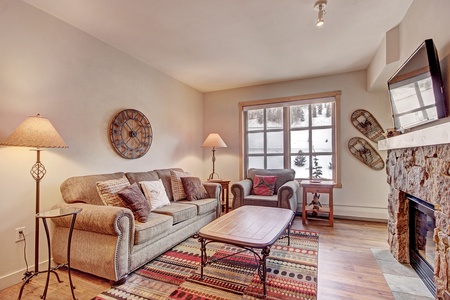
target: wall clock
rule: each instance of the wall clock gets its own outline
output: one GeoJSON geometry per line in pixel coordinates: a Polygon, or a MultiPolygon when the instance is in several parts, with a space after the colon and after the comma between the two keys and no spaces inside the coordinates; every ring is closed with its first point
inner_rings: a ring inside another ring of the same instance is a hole
{"type": "Polygon", "coordinates": [[[151,145],[153,137],[152,127],[149,121],[143,113],[137,110],[131,109],[127,109],[119,112],[113,119],[110,126],[110,138],[113,146],[117,153],[121,156],[128,159],[135,159],[141,157],[147,153],[151,145]]]}

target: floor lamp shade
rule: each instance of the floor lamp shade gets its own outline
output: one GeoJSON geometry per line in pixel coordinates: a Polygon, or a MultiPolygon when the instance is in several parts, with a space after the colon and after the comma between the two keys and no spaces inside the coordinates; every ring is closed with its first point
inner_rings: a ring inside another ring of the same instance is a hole
{"type": "MultiPolygon", "coordinates": [[[[36,183],[36,192],[35,211],[37,215],[40,211],[40,182],[46,173],[46,169],[40,160],[40,154],[41,148],[68,148],[62,138],[53,126],[48,119],[42,117],[39,115],[29,117],[9,136],[0,145],[7,146],[29,147],[36,148],[37,157],[36,162],[32,167],[30,172],[36,183]]],[[[35,218],[35,272],[26,271],[22,286],[20,290],[19,299],[21,298],[22,292],[25,285],[35,276],[39,274],[39,225],[38,218],[35,218]]]]}
{"type": "Polygon", "coordinates": [[[215,171],[215,159],[216,161],[215,154],[216,148],[222,148],[227,147],[227,146],[218,133],[210,133],[202,145],[203,148],[212,148],[212,158],[213,168],[212,172],[209,176],[208,180],[212,180],[214,179],[214,175],[217,175],[218,178],[220,178],[216,172],[215,171]]]}
{"type": "Polygon", "coordinates": [[[30,116],[3,142],[0,145],[9,146],[16,146],[40,148],[67,148],[67,146],[57,131],[47,118],[42,117],[38,114],[37,116],[30,116]]]}

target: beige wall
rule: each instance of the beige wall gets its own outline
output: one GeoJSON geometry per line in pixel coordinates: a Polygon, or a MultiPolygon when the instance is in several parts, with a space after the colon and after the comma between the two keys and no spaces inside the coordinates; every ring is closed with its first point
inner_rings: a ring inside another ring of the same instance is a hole
{"type": "MultiPolygon", "coordinates": [[[[342,90],[340,110],[341,132],[341,141],[342,188],[335,190],[335,215],[383,219],[387,219],[386,202],[387,187],[385,171],[375,171],[368,167],[352,156],[348,149],[347,144],[351,137],[364,137],[350,122],[350,117],[354,110],[363,108],[371,112],[379,121],[383,128],[387,128],[391,126],[390,110],[387,92],[372,93],[366,92],[366,71],[361,71],[343,74],[244,88],[209,93],[205,94],[204,119],[205,132],[217,131],[221,135],[228,147],[216,150],[216,171],[222,177],[234,182],[240,179],[239,160],[239,119],[238,102],[318,93],[338,90],[342,90]]],[[[205,173],[210,170],[210,165],[205,164],[205,173]]],[[[385,158],[386,153],[384,151],[379,153],[385,158]]],[[[374,147],[377,146],[371,142],[374,147]]]]}
{"type": "MultiPolygon", "coordinates": [[[[69,149],[49,149],[43,152],[40,158],[48,171],[41,184],[42,211],[61,201],[59,186],[64,179],[71,176],[105,172],[150,170],[156,168],[181,167],[203,178],[203,150],[199,147],[203,141],[203,94],[138,61],[86,34],[20,1],[0,1],[0,141],[4,140],[26,117],[39,113],[50,119],[68,145],[69,149]],[[148,153],[142,158],[135,160],[126,160],[117,155],[110,144],[108,135],[109,123],[118,110],[133,108],[142,111],[151,122],[154,133],[153,143],[148,153]]],[[[24,243],[15,243],[15,228],[26,225],[28,263],[34,265],[34,223],[35,183],[29,172],[37,156],[27,148],[0,147],[0,188],[1,192],[0,207],[0,289],[20,281],[25,265],[22,253],[24,243]]],[[[41,229],[41,263],[46,260],[47,254],[44,231],[41,229]]]]}

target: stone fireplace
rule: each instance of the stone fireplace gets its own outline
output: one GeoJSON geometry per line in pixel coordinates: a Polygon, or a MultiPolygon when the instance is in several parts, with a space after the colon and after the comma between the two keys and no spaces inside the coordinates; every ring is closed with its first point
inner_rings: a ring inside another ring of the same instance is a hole
{"type": "Polygon", "coordinates": [[[388,198],[388,241],[391,253],[400,263],[410,263],[409,244],[409,221],[408,215],[409,207],[408,194],[434,206],[435,227],[433,237],[435,250],[433,267],[434,271],[434,283],[436,287],[436,299],[450,299],[450,282],[448,276],[450,269],[450,144],[444,144],[388,150],[386,169],[387,173],[387,181],[390,186],[388,198]]]}

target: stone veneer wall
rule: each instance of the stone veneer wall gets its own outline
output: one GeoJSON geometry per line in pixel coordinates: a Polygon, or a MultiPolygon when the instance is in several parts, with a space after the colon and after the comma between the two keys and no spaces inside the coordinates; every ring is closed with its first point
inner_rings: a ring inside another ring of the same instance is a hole
{"type": "Polygon", "coordinates": [[[434,268],[435,275],[434,279],[437,290],[437,298],[443,299],[445,291],[450,291],[450,283],[448,278],[450,261],[450,143],[445,145],[429,146],[401,149],[389,150],[386,167],[387,175],[387,181],[390,186],[390,191],[388,197],[388,241],[392,255],[401,263],[409,263],[408,203],[406,193],[416,197],[434,205],[435,209],[436,226],[434,234],[434,241],[436,245],[434,268]]]}

